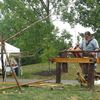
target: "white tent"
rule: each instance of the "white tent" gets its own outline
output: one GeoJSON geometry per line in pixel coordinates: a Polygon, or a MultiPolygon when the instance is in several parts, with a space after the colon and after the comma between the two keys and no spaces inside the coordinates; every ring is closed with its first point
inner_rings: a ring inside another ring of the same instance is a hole
{"type": "MultiPolygon", "coordinates": [[[[5,43],[5,49],[8,54],[13,53],[20,53],[20,49],[14,46],[7,43],[5,43]]],[[[1,52],[1,46],[0,47],[0,54],[1,52]]],[[[0,44],[1,45],[1,42],[0,44]]]]}
{"type": "MultiPolygon", "coordinates": [[[[6,52],[8,56],[8,57],[13,54],[14,55],[16,56],[16,54],[20,54],[20,49],[14,46],[7,43],[5,43],[5,46],[4,44],[6,52]]],[[[3,53],[3,57],[4,65],[6,60],[6,55],[4,54],[3,53]]],[[[1,53],[0,56],[0,69],[2,69],[1,57],[1,53]]],[[[0,43],[0,54],[1,52],[1,41],[0,43]]]]}

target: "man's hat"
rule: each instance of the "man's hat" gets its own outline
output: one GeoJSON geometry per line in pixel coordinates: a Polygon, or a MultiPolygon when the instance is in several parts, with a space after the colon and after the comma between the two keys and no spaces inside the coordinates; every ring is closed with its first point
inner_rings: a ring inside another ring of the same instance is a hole
{"type": "Polygon", "coordinates": [[[91,36],[92,34],[88,31],[87,31],[83,34],[86,35],[91,36]]]}

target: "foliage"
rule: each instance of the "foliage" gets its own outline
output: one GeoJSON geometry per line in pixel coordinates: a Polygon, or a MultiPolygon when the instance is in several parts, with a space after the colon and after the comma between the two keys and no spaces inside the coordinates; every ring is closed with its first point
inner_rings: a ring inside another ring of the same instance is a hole
{"type": "Polygon", "coordinates": [[[71,0],[69,6],[70,4],[69,8],[70,6],[69,11],[69,13],[63,12],[62,17],[65,22],[68,18],[69,18],[70,24],[74,25],[78,23],[85,27],[91,27],[93,29],[94,33],[99,33],[97,34],[95,34],[98,40],[99,42],[100,40],[99,41],[100,26],[100,12],[99,14],[100,10],[100,0],[71,0]],[[68,17],[69,15],[70,17],[68,17]],[[97,36],[98,35],[98,38],[97,36]]]}
{"type": "MultiPolygon", "coordinates": [[[[15,37],[11,39],[8,40],[10,41],[6,41],[20,48],[24,57],[22,60],[24,64],[29,62],[32,63],[32,61],[37,62],[36,60],[38,59],[38,61],[45,61],[51,56],[55,56],[60,49],[64,47],[64,48],[68,45],[64,42],[64,39],[58,38],[57,33],[59,31],[54,31],[56,30],[52,22],[51,21],[50,15],[52,11],[54,12],[53,8],[57,10],[60,6],[61,8],[61,1],[57,0],[55,4],[53,0],[51,1],[47,0],[46,4],[43,0],[4,0],[2,4],[1,11],[3,17],[2,18],[0,21],[0,32],[3,33],[4,39],[11,37],[17,33],[21,33],[15,37]],[[32,57],[31,55],[30,61],[27,60],[27,56],[25,52],[27,52],[27,51],[33,55],[32,57]],[[27,28],[28,26],[29,28],[26,30],[22,32],[21,31],[22,29],[27,28]],[[52,5],[53,9],[50,9],[50,5],[52,5]],[[37,22],[38,20],[39,22],[36,24],[33,23],[37,22]],[[38,50],[41,50],[41,52],[38,52],[38,50]],[[30,27],[29,26],[32,24],[34,24],[30,27]],[[44,17],[48,16],[47,18],[44,17]],[[41,19],[45,18],[44,20],[41,19]]],[[[65,32],[66,34],[68,33],[66,32],[65,32]]]]}
{"type": "Polygon", "coordinates": [[[95,38],[98,39],[98,42],[100,46],[100,37],[99,39],[100,35],[99,33],[95,33],[95,38]]]}
{"type": "Polygon", "coordinates": [[[77,22],[85,26],[86,27],[90,27],[96,32],[100,31],[99,26],[100,28],[99,18],[100,20],[100,12],[99,14],[100,10],[100,1],[98,0],[85,0],[79,1],[81,0],[76,0],[75,5],[75,9],[77,12],[77,17],[78,15],[77,20],[77,22]]]}
{"type": "Polygon", "coordinates": [[[100,1],[98,0],[85,0],[79,1],[81,0],[76,0],[75,5],[75,9],[77,12],[77,16],[79,17],[76,18],[76,22],[77,22],[86,27],[91,27],[93,29],[94,33],[98,33],[94,35],[96,36],[96,38],[99,42],[100,43],[99,35],[100,31],[100,21],[99,23],[100,19],[100,12],[99,14],[100,10],[100,1]]]}

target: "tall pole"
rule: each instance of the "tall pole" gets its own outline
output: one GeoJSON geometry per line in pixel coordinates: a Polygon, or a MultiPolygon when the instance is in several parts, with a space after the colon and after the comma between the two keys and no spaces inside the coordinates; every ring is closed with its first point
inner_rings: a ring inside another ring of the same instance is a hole
{"type": "Polygon", "coordinates": [[[13,68],[10,61],[6,51],[5,48],[5,46],[3,49],[6,56],[6,58],[11,69],[13,77],[14,77],[17,84],[20,91],[21,93],[22,91],[21,87],[17,79],[17,77],[13,68]]]}
{"type": "Polygon", "coordinates": [[[7,81],[6,80],[6,71],[4,63],[4,51],[3,53],[4,45],[3,34],[1,34],[1,60],[2,70],[2,74],[3,82],[7,81]]]}
{"type": "Polygon", "coordinates": [[[2,71],[3,81],[5,81],[6,77],[6,69],[4,63],[4,53],[6,57],[6,58],[11,69],[12,74],[15,79],[16,83],[17,84],[20,91],[21,93],[22,91],[20,85],[18,81],[15,73],[10,61],[5,48],[5,41],[3,39],[3,34],[1,34],[1,59],[2,67],[2,71]]]}

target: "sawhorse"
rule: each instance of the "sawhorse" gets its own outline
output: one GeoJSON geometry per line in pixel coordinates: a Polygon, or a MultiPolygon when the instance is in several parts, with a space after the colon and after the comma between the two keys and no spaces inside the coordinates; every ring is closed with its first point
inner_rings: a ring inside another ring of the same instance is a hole
{"type": "MultiPolygon", "coordinates": [[[[93,88],[94,86],[94,70],[93,65],[94,61],[93,63],[93,58],[88,58],[90,57],[84,58],[64,58],[60,57],[56,57],[51,59],[52,62],[56,62],[56,83],[60,83],[61,81],[61,69],[63,62],[64,64],[71,63],[89,63],[89,70],[87,83],[89,88],[93,88]]],[[[96,63],[100,63],[100,58],[97,58],[96,61],[96,63]]],[[[67,65],[67,67],[68,67],[68,66],[67,65]]]]}

